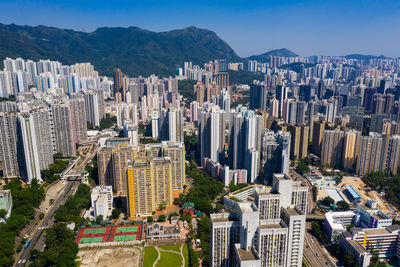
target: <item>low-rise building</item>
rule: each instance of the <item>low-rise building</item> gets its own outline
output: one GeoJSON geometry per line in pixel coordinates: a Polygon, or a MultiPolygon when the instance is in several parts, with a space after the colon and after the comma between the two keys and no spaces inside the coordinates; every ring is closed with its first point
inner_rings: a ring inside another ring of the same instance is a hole
{"type": "Polygon", "coordinates": [[[357,205],[357,211],[360,215],[360,217],[359,224],[361,228],[381,228],[386,227],[392,225],[392,218],[384,213],[376,207],[376,203],[374,200],[370,199],[364,204],[361,204],[357,205]]]}
{"type": "Polygon", "coordinates": [[[179,224],[179,223],[174,224],[156,223],[149,223],[147,227],[147,238],[150,239],[180,239],[180,234],[181,230],[179,224]]]}
{"type": "Polygon", "coordinates": [[[356,256],[357,264],[363,267],[369,266],[373,253],[376,253],[380,259],[388,259],[396,257],[400,258],[400,225],[395,224],[384,228],[374,228],[368,229],[354,228],[347,232],[341,234],[338,238],[338,243],[345,251],[350,250],[356,256]]]}
{"type": "Polygon", "coordinates": [[[332,241],[336,241],[337,238],[341,233],[346,232],[348,226],[353,225],[362,228],[382,228],[387,227],[392,225],[392,218],[384,213],[378,209],[374,200],[370,199],[364,204],[357,204],[357,210],[351,211],[328,212],[325,214],[324,229],[332,241]]]}
{"type": "Polygon", "coordinates": [[[324,229],[332,241],[336,240],[337,237],[342,233],[347,231],[347,227],[351,225],[351,224],[355,224],[356,216],[356,212],[352,211],[344,211],[340,212],[328,212],[325,214],[324,229]]]}
{"type": "Polygon", "coordinates": [[[103,216],[104,219],[108,218],[111,214],[112,210],[113,197],[112,190],[112,186],[106,186],[100,185],[92,189],[91,196],[91,203],[94,210],[94,219],[98,216],[103,216]]]}

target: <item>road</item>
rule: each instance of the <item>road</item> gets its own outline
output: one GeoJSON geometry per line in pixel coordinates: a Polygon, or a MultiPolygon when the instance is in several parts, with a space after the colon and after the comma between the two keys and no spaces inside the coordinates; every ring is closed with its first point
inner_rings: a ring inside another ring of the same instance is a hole
{"type": "MultiPolygon", "coordinates": [[[[44,246],[45,239],[45,235],[43,235],[44,230],[49,227],[53,225],[54,221],[53,217],[55,212],[59,206],[64,204],[69,197],[74,194],[80,182],[80,178],[76,180],[67,181],[68,185],[64,189],[62,194],[55,200],[54,204],[47,213],[42,221],[34,231],[34,234],[31,234],[29,238],[30,242],[29,246],[25,249],[22,250],[16,262],[15,266],[20,267],[25,266],[25,264],[29,258],[29,255],[32,249],[42,250],[44,246]]],[[[84,169],[88,161],[92,159],[95,155],[97,150],[97,146],[92,146],[92,148],[88,154],[80,157],[71,164],[63,173],[63,175],[70,176],[80,176],[80,174],[84,169]]]]}
{"type": "Polygon", "coordinates": [[[333,267],[337,266],[337,262],[330,256],[328,251],[324,248],[322,246],[318,241],[317,239],[313,237],[310,233],[311,229],[311,223],[307,222],[306,224],[305,243],[304,241],[305,246],[303,252],[304,259],[309,266],[326,266],[333,267]]]}
{"type": "MultiPolygon", "coordinates": [[[[337,266],[336,262],[330,255],[328,251],[324,248],[322,246],[310,233],[311,229],[311,223],[306,221],[305,243],[304,241],[305,246],[303,250],[303,255],[304,259],[309,266],[337,266]]],[[[308,206],[307,213],[310,214],[312,210],[315,206],[312,196],[312,186],[307,179],[292,169],[291,169],[290,173],[295,180],[299,180],[304,181],[307,185],[309,189],[308,200],[308,206]]]]}
{"type": "Polygon", "coordinates": [[[50,227],[54,222],[53,216],[55,212],[59,206],[64,204],[67,199],[75,192],[81,180],[75,180],[73,181],[69,181],[67,186],[62,194],[58,198],[53,206],[49,211],[41,223],[29,240],[31,241],[28,247],[23,249],[16,262],[15,266],[20,267],[24,266],[26,262],[33,247],[38,248],[43,246],[44,239],[42,238],[41,244],[37,243],[37,242],[46,228],[50,227]]]}

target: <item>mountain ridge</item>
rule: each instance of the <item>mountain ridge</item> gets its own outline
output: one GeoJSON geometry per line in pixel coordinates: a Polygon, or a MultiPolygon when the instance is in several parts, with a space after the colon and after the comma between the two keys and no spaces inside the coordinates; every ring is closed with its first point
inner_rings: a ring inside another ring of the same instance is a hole
{"type": "Polygon", "coordinates": [[[9,24],[10,25],[0,24],[0,39],[4,41],[0,42],[0,59],[7,57],[21,57],[34,60],[45,59],[58,60],[65,64],[70,64],[87,61],[91,62],[102,75],[111,75],[114,68],[119,67],[125,73],[131,75],[148,75],[152,74],[165,75],[172,75],[176,67],[186,61],[191,61],[195,64],[200,64],[218,58],[224,58],[231,61],[241,60],[234,50],[214,32],[192,26],[181,29],[163,32],[154,32],[133,26],[127,27],[101,27],[91,32],[76,31],[69,29],[62,29],[40,25],[36,26],[9,24]]]}

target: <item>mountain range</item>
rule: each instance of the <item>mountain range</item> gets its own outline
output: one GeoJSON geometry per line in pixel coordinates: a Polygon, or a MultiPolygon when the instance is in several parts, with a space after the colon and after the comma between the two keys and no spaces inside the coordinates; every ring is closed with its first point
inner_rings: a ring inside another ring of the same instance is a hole
{"type": "MultiPolygon", "coordinates": [[[[71,64],[79,62],[91,62],[101,75],[112,75],[114,68],[121,68],[122,72],[134,76],[155,74],[165,76],[174,74],[176,67],[186,61],[191,61],[195,64],[201,65],[208,61],[221,58],[232,62],[254,60],[265,63],[271,56],[294,57],[299,56],[286,48],[273,50],[265,53],[244,58],[240,58],[230,46],[212,31],[191,26],[183,29],[164,32],[154,32],[135,27],[101,27],[90,33],[66,29],[61,29],[53,27],[39,26],[34,27],[11,24],[0,24],[0,68],[5,57],[20,58],[36,60],[43,59],[57,60],[65,64],[71,64]]],[[[370,58],[384,58],[384,56],[377,57],[365,55],[353,54],[345,57],[366,60],[370,58]]]]}

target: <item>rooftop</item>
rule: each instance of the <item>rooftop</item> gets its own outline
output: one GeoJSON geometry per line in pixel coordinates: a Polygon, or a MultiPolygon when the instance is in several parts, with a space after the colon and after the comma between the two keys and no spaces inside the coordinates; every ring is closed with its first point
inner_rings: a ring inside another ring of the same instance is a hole
{"type": "Polygon", "coordinates": [[[289,215],[294,216],[298,215],[302,215],[302,213],[301,213],[296,209],[292,208],[288,208],[286,209],[289,215]]]}
{"type": "Polygon", "coordinates": [[[217,214],[211,214],[210,217],[212,218],[210,218],[212,222],[223,222],[236,221],[236,219],[232,214],[228,213],[219,213],[217,214]]]}
{"type": "Polygon", "coordinates": [[[390,232],[385,228],[371,228],[367,229],[363,229],[365,233],[367,236],[370,235],[384,235],[391,234],[391,232],[390,232]]]}
{"type": "Polygon", "coordinates": [[[251,250],[246,250],[236,247],[237,252],[241,261],[246,261],[257,260],[257,258],[251,250]]]}
{"type": "Polygon", "coordinates": [[[357,252],[362,253],[368,252],[367,250],[356,241],[351,239],[346,240],[351,244],[354,249],[356,249],[357,252]]]}
{"type": "Polygon", "coordinates": [[[262,229],[272,229],[283,228],[281,224],[266,224],[264,225],[260,225],[259,228],[262,229]]]}

